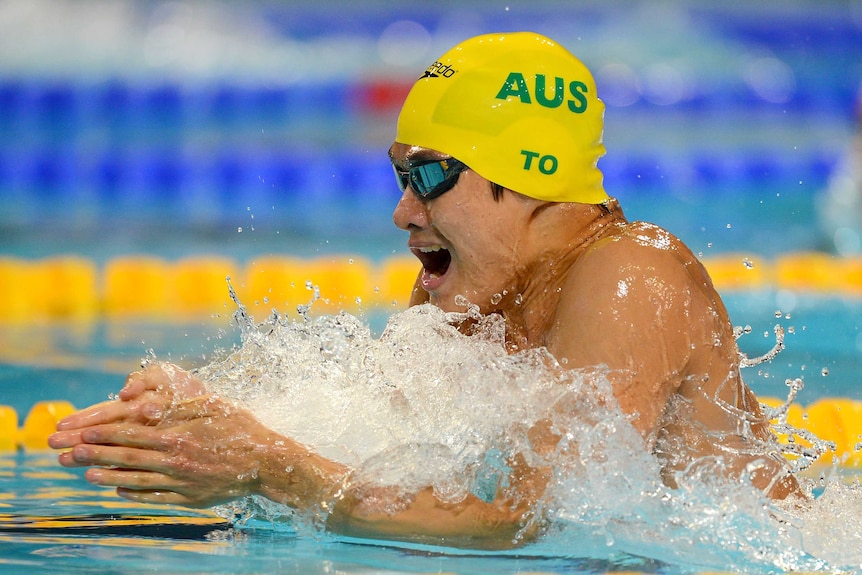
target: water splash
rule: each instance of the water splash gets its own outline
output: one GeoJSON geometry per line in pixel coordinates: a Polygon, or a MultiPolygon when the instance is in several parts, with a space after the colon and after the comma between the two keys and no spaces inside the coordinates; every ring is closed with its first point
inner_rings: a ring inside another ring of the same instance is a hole
{"type": "MultiPolygon", "coordinates": [[[[443,501],[458,502],[471,494],[489,501],[499,492],[512,493],[508,479],[507,455],[519,453],[529,465],[553,469],[551,481],[532,511],[531,522],[542,526],[544,536],[530,547],[530,553],[601,558],[629,554],[684,566],[684,570],[722,569],[749,572],[828,569],[831,561],[839,565],[862,564],[862,552],[847,550],[846,526],[860,527],[862,496],[858,486],[824,478],[825,492],[815,502],[797,507],[769,501],[745,480],[726,480],[721,458],[699,459],[678,475],[678,489],[665,487],[657,460],[643,449],[643,441],[613,400],[610,385],[603,370],[564,370],[545,349],[507,354],[503,321],[496,315],[483,316],[463,299],[464,313],[446,313],[429,304],[392,315],[380,337],[374,338],[365,322],[347,313],[314,317],[301,305],[299,321],[275,313],[257,325],[231,290],[243,344],[229,355],[198,370],[214,392],[229,396],[249,408],[271,429],[310,446],[324,456],[351,466],[358,485],[392,487],[393,501],[381,502],[383,510],[396,511],[402,497],[430,485],[443,501]],[[550,449],[541,448],[529,431],[542,425],[561,439],[550,449]],[[854,517],[829,511],[838,506],[858,512],[854,517]]],[[[222,512],[244,519],[253,514],[270,519],[285,519],[318,536],[322,526],[282,506],[254,498],[223,508],[222,512]]],[[[778,430],[786,431],[786,410],[801,387],[793,382],[786,404],[769,413],[778,419],[778,430]]],[[[776,328],[776,346],[764,356],[748,360],[748,366],[767,361],[783,348],[782,331],[776,328]]]]}

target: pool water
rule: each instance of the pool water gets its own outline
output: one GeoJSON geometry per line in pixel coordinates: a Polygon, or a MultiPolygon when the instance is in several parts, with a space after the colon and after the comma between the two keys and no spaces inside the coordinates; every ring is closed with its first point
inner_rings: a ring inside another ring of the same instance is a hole
{"type": "MultiPolygon", "coordinates": [[[[60,468],[52,452],[22,451],[0,455],[0,563],[13,571],[83,573],[91,572],[234,573],[288,572],[303,573],[601,573],[625,569],[649,573],[681,573],[721,567],[721,559],[658,560],[648,551],[585,537],[574,548],[569,537],[501,554],[340,539],[288,522],[273,522],[258,516],[233,526],[212,512],[132,504],[83,481],[82,471],[60,468]]],[[[239,328],[225,321],[193,324],[101,323],[83,331],[80,326],[24,326],[3,332],[8,339],[0,367],[4,402],[12,403],[23,416],[29,406],[46,399],[68,399],[80,407],[106,398],[120,387],[125,374],[146,358],[169,359],[190,367],[204,365],[220,351],[239,345],[239,328]]],[[[775,343],[770,328],[778,322],[787,328],[786,350],[768,365],[748,369],[747,380],[761,396],[785,397],[785,378],[804,377],[806,384],[797,401],[804,406],[824,397],[862,398],[859,389],[858,319],[862,302],[855,299],[811,296],[797,301],[793,313],[775,317],[776,292],[733,294],[726,299],[732,316],[753,328],[740,342],[742,349],[755,357],[775,343]]],[[[753,558],[734,559],[734,571],[770,572],[776,565],[753,558]]],[[[378,334],[386,317],[365,318],[378,334]]],[[[854,480],[856,469],[840,471],[841,482],[854,480]]],[[[821,467],[806,473],[815,479],[826,472],[821,467]]],[[[792,563],[799,568],[821,565],[802,562],[792,563]]]]}
{"type": "Polygon", "coordinates": [[[198,573],[259,573],[346,574],[447,573],[472,574],[489,573],[601,573],[629,568],[651,573],[665,572],[670,567],[655,561],[618,554],[607,559],[580,558],[575,549],[572,557],[534,555],[528,550],[510,554],[478,553],[429,548],[402,548],[359,541],[338,541],[325,537],[300,536],[290,528],[256,521],[235,530],[210,513],[128,504],[105,491],[88,488],[78,473],[60,469],[48,454],[7,454],[0,457],[0,473],[5,507],[0,514],[0,570],[9,573],[198,573]]]}

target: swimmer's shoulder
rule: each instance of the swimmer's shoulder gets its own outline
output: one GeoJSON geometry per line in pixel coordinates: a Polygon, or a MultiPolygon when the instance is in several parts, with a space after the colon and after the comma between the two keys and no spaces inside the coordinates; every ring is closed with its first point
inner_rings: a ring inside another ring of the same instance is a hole
{"type": "Polygon", "coordinates": [[[603,261],[609,263],[641,263],[665,261],[670,264],[686,263],[696,259],[689,248],[676,236],[660,226],[642,221],[623,222],[617,223],[585,250],[583,263],[603,261]]]}
{"type": "Polygon", "coordinates": [[[589,247],[576,264],[573,276],[579,286],[576,291],[590,289],[600,283],[609,286],[624,281],[633,286],[641,285],[654,287],[657,282],[682,293],[698,293],[704,295],[714,306],[719,298],[707,271],[693,252],[681,239],[662,227],[648,222],[635,221],[624,223],[589,247]]]}

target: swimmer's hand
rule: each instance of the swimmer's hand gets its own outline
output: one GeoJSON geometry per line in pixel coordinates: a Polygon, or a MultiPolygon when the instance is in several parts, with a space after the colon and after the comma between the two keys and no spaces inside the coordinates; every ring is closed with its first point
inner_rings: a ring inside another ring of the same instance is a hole
{"type": "Polygon", "coordinates": [[[67,450],[58,457],[61,465],[68,467],[90,466],[84,477],[93,484],[117,487],[118,495],[137,502],[175,504],[193,507],[209,507],[251,494],[267,495],[266,478],[271,475],[285,475],[285,468],[293,469],[293,490],[280,498],[287,504],[303,505],[308,497],[317,498],[316,487],[304,479],[305,468],[292,462],[295,457],[310,462],[309,452],[302,446],[267,429],[247,411],[218,396],[207,394],[204,384],[189,373],[170,365],[156,365],[130,375],[117,400],[101,403],[67,417],[58,424],[58,431],[49,438],[50,447],[67,450]]]}
{"type": "Polygon", "coordinates": [[[134,372],[127,377],[125,385],[118,395],[119,401],[114,400],[103,402],[77,412],[65,418],[58,423],[57,430],[61,432],[71,431],[101,424],[114,423],[121,421],[138,421],[144,423],[157,421],[159,414],[159,408],[165,401],[176,402],[207,393],[205,385],[190,373],[170,364],[152,364],[144,369],[134,372]]]}

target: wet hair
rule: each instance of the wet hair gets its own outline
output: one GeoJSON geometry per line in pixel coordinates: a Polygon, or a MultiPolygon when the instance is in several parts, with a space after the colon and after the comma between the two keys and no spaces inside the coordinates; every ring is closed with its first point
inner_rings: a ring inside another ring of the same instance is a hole
{"type": "MultiPolygon", "coordinates": [[[[493,182],[489,182],[492,194],[494,200],[498,202],[502,199],[505,188],[500,184],[493,182]]],[[[600,210],[603,214],[607,215],[611,213],[611,209],[607,201],[597,204],[595,204],[600,210]]]]}
{"type": "Polygon", "coordinates": [[[495,201],[500,201],[502,198],[504,190],[503,186],[494,182],[489,182],[490,184],[492,194],[495,201]]]}

